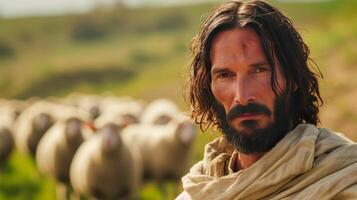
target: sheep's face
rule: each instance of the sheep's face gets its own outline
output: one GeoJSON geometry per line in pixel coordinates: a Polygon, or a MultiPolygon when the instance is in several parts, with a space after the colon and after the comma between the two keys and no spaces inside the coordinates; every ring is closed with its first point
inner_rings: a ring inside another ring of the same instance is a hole
{"type": "Polygon", "coordinates": [[[119,134],[120,128],[116,125],[112,123],[109,123],[103,127],[100,133],[102,137],[102,149],[103,153],[107,154],[111,154],[116,152],[121,148],[122,144],[121,138],[119,134]]]}
{"type": "Polygon", "coordinates": [[[194,125],[191,121],[187,121],[179,124],[176,131],[176,135],[181,143],[185,145],[189,145],[192,144],[195,138],[196,134],[196,129],[194,125]]]}
{"type": "Polygon", "coordinates": [[[27,140],[27,145],[29,150],[32,155],[35,155],[37,146],[40,140],[44,134],[54,123],[54,121],[51,116],[45,113],[40,113],[40,114],[34,117],[32,123],[32,133],[28,141],[27,140]]]}
{"type": "Polygon", "coordinates": [[[74,147],[78,147],[79,145],[83,140],[82,129],[82,121],[77,118],[71,118],[65,121],[65,133],[66,139],[68,143],[73,145],[74,147]]]}
{"type": "Polygon", "coordinates": [[[90,115],[92,119],[95,119],[99,117],[101,113],[99,107],[97,106],[92,106],[89,110],[90,115]]]}
{"type": "Polygon", "coordinates": [[[33,128],[34,132],[39,134],[42,135],[44,133],[53,125],[54,121],[52,117],[49,114],[45,113],[40,113],[40,114],[34,117],[33,122],[33,128]]]}

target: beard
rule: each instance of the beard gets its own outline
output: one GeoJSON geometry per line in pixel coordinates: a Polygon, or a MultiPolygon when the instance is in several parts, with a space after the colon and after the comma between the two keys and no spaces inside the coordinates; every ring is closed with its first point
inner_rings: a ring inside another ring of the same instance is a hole
{"type": "Polygon", "coordinates": [[[264,105],[256,103],[251,103],[245,106],[238,105],[233,108],[226,114],[223,106],[219,105],[217,110],[218,118],[218,124],[226,139],[240,152],[245,154],[260,153],[268,152],[270,150],[288,133],[290,120],[289,121],[288,115],[284,108],[283,98],[279,96],[275,99],[274,103],[274,120],[270,122],[264,127],[259,127],[259,123],[258,120],[245,120],[239,123],[244,128],[237,130],[230,126],[228,122],[239,116],[243,114],[250,113],[257,113],[269,116],[273,115],[273,112],[271,111],[264,105]]]}

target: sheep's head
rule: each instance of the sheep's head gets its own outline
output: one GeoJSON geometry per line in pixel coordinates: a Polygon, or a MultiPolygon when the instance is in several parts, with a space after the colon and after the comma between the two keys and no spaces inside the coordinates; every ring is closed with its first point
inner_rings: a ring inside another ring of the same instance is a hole
{"type": "Polygon", "coordinates": [[[192,120],[187,116],[181,113],[181,114],[178,115],[176,119],[178,124],[176,130],[176,136],[181,143],[185,145],[191,145],[193,142],[195,138],[196,134],[196,128],[192,120]]]}
{"type": "Polygon", "coordinates": [[[70,117],[72,118],[67,119],[64,124],[65,124],[65,133],[66,141],[74,147],[76,148],[77,147],[82,143],[84,139],[82,133],[82,126],[83,122],[79,119],[74,117],[70,117]]]}
{"type": "Polygon", "coordinates": [[[54,124],[54,122],[53,117],[46,113],[41,113],[37,115],[33,118],[33,126],[34,132],[39,134],[42,135],[54,124]]]}
{"type": "Polygon", "coordinates": [[[102,141],[101,146],[103,153],[108,154],[112,154],[116,152],[120,149],[122,145],[122,141],[120,135],[121,129],[122,128],[117,125],[113,123],[108,123],[100,130],[101,138],[102,136],[102,141]]]}
{"type": "Polygon", "coordinates": [[[49,114],[45,113],[40,113],[33,118],[32,123],[32,134],[28,141],[27,142],[28,149],[31,154],[31,155],[35,155],[38,143],[47,130],[54,124],[54,120],[53,119],[49,114]]]}

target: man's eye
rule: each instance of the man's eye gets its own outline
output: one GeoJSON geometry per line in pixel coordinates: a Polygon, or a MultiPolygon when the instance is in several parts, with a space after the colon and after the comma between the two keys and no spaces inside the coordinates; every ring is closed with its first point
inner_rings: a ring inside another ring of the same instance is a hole
{"type": "Polygon", "coordinates": [[[258,67],[256,68],[255,68],[254,72],[256,73],[260,73],[266,71],[267,71],[269,70],[265,67],[258,67]]]}
{"type": "Polygon", "coordinates": [[[227,78],[232,76],[234,76],[230,73],[225,72],[223,73],[218,74],[217,78],[227,78]]]}

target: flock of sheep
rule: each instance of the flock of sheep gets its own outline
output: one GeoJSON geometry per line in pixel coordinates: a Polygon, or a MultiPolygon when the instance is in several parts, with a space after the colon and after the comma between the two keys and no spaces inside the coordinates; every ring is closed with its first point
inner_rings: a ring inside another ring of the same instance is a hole
{"type": "Polygon", "coordinates": [[[193,122],[172,101],[165,99],[159,99],[147,104],[145,102],[128,97],[104,97],[89,95],[72,94],[65,98],[59,99],[45,99],[24,101],[8,100],[0,100],[0,165],[4,163],[15,146],[19,152],[29,154],[35,159],[38,170],[43,174],[50,176],[56,180],[57,188],[57,198],[62,199],[68,199],[84,197],[99,199],[132,199],[146,180],[163,181],[169,179],[178,179],[185,173],[189,152],[195,138],[196,131],[193,122]]]}

